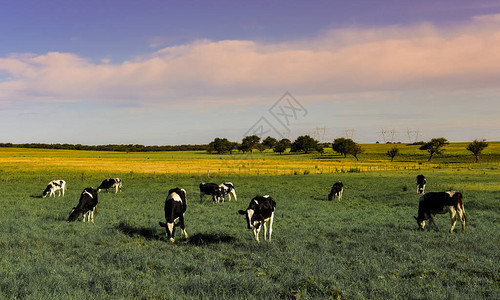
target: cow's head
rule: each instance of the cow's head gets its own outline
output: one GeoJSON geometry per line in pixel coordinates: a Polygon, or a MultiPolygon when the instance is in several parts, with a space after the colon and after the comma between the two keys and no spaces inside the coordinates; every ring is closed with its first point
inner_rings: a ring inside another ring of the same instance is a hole
{"type": "Polygon", "coordinates": [[[42,194],[42,198],[48,197],[46,196],[49,195],[50,192],[52,187],[50,184],[43,192],[42,194]]]}
{"type": "Polygon", "coordinates": [[[239,210],[238,213],[246,216],[247,223],[247,227],[248,229],[252,229],[256,228],[257,230],[260,226],[261,222],[261,220],[258,220],[255,215],[255,211],[252,209],[248,209],[246,210],[239,210]]]}
{"type": "Polygon", "coordinates": [[[418,230],[424,230],[425,224],[425,220],[421,220],[418,218],[414,216],[414,217],[416,221],[418,226],[418,230]]]}
{"type": "Polygon", "coordinates": [[[425,187],[425,183],[417,183],[417,194],[422,195],[420,194],[424,194],[425,187]]]}
{"type": "Polygon", "coordinates": [[[425,189],[426,181],[426,180],[425,176],[421,175],[418,175],[417,178],[417,194],[423,194],[425,189]]]}

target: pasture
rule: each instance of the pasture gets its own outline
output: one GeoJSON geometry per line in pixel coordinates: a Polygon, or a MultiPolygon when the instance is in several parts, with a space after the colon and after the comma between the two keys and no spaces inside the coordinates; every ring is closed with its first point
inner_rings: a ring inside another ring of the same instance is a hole
{"type": "MultiPolygon", "coordinates": [[[[208,298],[225,299],[287,298],[292,299],[336,298],[349,299],[495,299],[500,297],[500,237],[500,174],[496,164],[411,170],[356,172],[268,176],[253,176],[214,172],[211,176],[171,172],[160,176],[161,171],[131,174],[128,170],[99,170],[99,163],[94,163],[82,182],[80,165],[39,169],[37,164],[7,167],[7,158],[0,159],[3,170],[0,180],[0,254],[0,298],[44,299],[48,298],[97,299],[107,298],[170,299],[208,298]],[[427,192],[453,190],[462,191],[468,219],[464,235],[456,228],[453,234],[448,233],[450,222],[448,215],[439,215],[437,220],[440,231],[419,232],[413,216],[417,215],[418,199],[415,189],[415,176],[423,172],[428,179],[427,192]],[[252,196],[265,194],[273,196],[277,203],[272,242],[256,243],[242,216],[236,211],[246,208],[252,196]],[[66,221],[72,207],[77,204],[80,192],[87,186],[97,186],[107,174],[123,176],[124,191],[118,194],[101,192],[94,224],[66,221]],[[168,189],[179,186],[187,190],[186,230],[190,238],[184,241],[178,229],[174,245],[165,239],[165,229],[158,225],[158,221],[164,221],[163,206],[168,189]],[[231,181],[235,184],[238,200],[215,205],[207,195],[201,204],[197,185],[202,181],[209,182],[231,181]],[[38,198],[52,175],[68,181],[68,190],[64,198],[38,198]],[[326,201],[331,185],[338,180],[344,183],[343,200],[326,201]]],[[[148,161],[154,154],[134,154],[137,159],[148,161]]],[[[88,153],[91,162],[107,153],[88,153]]],[[[37,157],[35,149],[25,153],[24,157],[37,157]]],[[[52,160],[53,156],[42,155],[38,161],[52,160]]],[[[293,158],[274,158],[284,164],[293,158]]],[[[74,153],[58,153],[76,160],[74,153]]],[[[187,165],[194,162],[179,157],[187,165]]],[[[203,154],[181,154],[187,156],[203,154]]]]}

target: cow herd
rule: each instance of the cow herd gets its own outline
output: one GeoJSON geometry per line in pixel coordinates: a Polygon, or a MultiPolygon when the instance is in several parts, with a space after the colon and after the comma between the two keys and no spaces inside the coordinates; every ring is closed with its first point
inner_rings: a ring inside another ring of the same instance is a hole
{"type": "MultiPolygon", "coordinates": [[[[463,197],[461,193],[452,191],[446,192],[435,192],[425,193],[426,179],[422,174],[416,177],[417,191],[419,197],[418,216],[414,217],[417,222],[419,230],[424,230],[426,220],[429,220],[428,230],[433,226],[439,231],[435,218],[436,214],[450,214],[451,222],[450,232],[453,232],[458,217],[462,225],[462,232],[465,232],[466,215],[463,203],[463,197]]],[[[259,235],[261,228],[264,227],[264,239],[271,242],[272,228],[276,206],[276,201],[268,195],[254,197],[250,202],[246,210],[238,210],[239,214],[246,216],[247,228],[253,230],[255,241],[260,242],[259,235]]],[[[159,222],[159,225],[166,228],[166,236],[171,242],[175,241],[174,236],[176,227],[180,227],[184,237],[188,238],[184,222],[184,216],[187,206],[185,189],[176,188],[169,190],[164,206],[165,222],[159,222]]],[[[83,189],[77,206],[73,207],[68,218],[68,222],[74,221],[83,214],[83,222],[94,222],[93,218],[97,208],[99,191],[104,190],[115,189],[115,194],[123,189],[121,178],[110,178],[104,180],[96,190],[90,187],[83,189]]],[[[223,203],[227,195],[229,201],[237,199],[234,184],[230,182],[219,184],[202,182],[199,186],[201,203],[205,195],[211,195],[213,203],[223,203]]],[[[67,183],[63,180],[52,180],[43,192],[41,197],[54,196],[59,191],[59,197],[64,195],[67,183]]],[[[334,183],[328,196],[329,202],[336,197],[340,202],[343,194],[343,183],[339,181],[334,183]]]]}

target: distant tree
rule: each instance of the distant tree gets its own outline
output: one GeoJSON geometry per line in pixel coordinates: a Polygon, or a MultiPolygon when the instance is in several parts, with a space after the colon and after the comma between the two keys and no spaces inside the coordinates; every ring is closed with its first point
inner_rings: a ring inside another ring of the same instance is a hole
{"type": "Polygon", "coordinates": [[[239,149],[237,148],[241,145],[239,143],[235,142],[231,142],[230,151],[229,149],[230,154],[232,154],[234,150],[239,149]]]}
{"type": "Polygon", "coordinates": [[[387,151],[386,155],[390,157],[391,158],[391,162],[393,162],[395,155],[396,157],[399,153],[399,148],[398,150],[397,146],[393,146],[390,150],[387,151]]]}
{"type": "Polygon", "coordinates": [[[318,141],[317,141],[308,135],[303,135],[305,136],[299,136],[291,145],[291,152],[297,152],[304,151],[304,153],[308,153],[317,149],[318,145],[318,141]]]}
{"type": "Polygon", "coordinates": [[[443,147],[450,143],[445,138],[441,137],[442,138],[436,138],[430,139],[432,140],[424,144],[418,149],[427,151],[430,155],[428,161],[431,161],[432,157],[436,154],[440,154],[444,151],[443,147]]]}
{"type": "Polygon", "coordinates": [[[324,152],[324,145],[320,144],[318,144],[318,147],[317,145],[316,151],[322,155],[324,152]]]}
{"type": "Polygon", "coordinates": [[[488,143],[483,139],[482,141],[478,141],[477,139],[475,140],[469,144],[468,144],[466,149],[471,152],[472,152],[475,157],[475,162],[478,163],[479,161],[479,156],[486,147],[488,147],[488,143]]]}
{"type": "Polygon", "coordinates": [[[262,153],[266,148],[263,144],[259,143],[255,146],[255,150],[256,149],[260,152],[262,153]]]}
{"type": "Polygon", "coordinates": [[[278,144],[278,140],[272,137],[268,136],[267,138],[263,140],[261,144],[266,148],[268,149],[272,149],[278,144]]]}
{"type": "Polygon", "coordinates": [[[221,154],[232,151],[232,143],[226,138],[215,138],[214,141],[210,142],[207,148],[207,151],[211,153],[214,152],[221,154]]]}
{"type": "Polygon", "coordinates": [[[359,145],[355,143],[349,150],[348,154],[350,154],[354,156],[355,157],[357,161],[359,161],[358,156],[360,154],[364,152],[364,149],[359,145]]]}
{"type": "Polygon", "coordinates": [[[356,144],[352,139],[345,138],[341,137],[343,138],[338,138],[334,140],[332,146],[333,150],[345,156],[346,158],[350,151],[356,144]]]}
{"type": "Polygon", "coordinates": [[[247,136],[243,138],[241,145],[239,149],[243,151],[244,152],[248,152],[246,151],[252,152],[253,149],[258,145],[260,141],[260,137],[256,135],[250,135],[252,136],[247,136]]]}
{"type": "Polygon", "coordinates": [[[280,156],[283,152],[287,151],[285,150],[291,146],[291,142],[289,139],[283,138],[285,139],[282,139],[274,146],[273,151],[276,152],[280,153],[280,156]]]}

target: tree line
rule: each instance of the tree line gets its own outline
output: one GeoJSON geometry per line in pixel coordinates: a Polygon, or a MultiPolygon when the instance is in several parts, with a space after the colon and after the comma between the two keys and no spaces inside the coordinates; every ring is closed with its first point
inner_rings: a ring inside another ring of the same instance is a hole
{"type": "Polygon", "coordinates": [[[5,143],[0,143],[0,147],[25,148],[50,149],[75,150],[102,151],[125,152],[147,152],[170,151],[202,151],[207,149],[207,145],[194,145],[188,144],[188,145],[148,146],[137,144],[124,144],[92,145],[70,144],[57,144],[35,143],[25,143],[21,144],[5,143]]]}
{"type": "MultiPolygon", "coordinates": [[[[344,156],[351,155],[359,160],[358,156],[364,152],[363,148],[351,139],[342,137],[334,139],[333,143],[321,143],[308,135],[300,136],[293,142],[286,138],[278,140],[269,136],[263,140],[258,135],[251,135],[243,138],[241,143],[232,142],[225,138],[216,138],[207,145],[199,144],[156,146],[148,146],[137,144],[124,144],[92,145],[70,144],[22,143],[24,144],[0,143],[0,147],[25,148],[52,149],[75,150],[102,151],[125,152],[147,152],[170,151],[206,151],[210,153],[224,154],[227,153],[232,154],[234,151],[247,152],[251,153],[256,150],[261,152],[268,149],[281,154],[289,149],[293,153],[318,153],[323,154],[326,147],[330,147],[336,152],[344,156]]],[[[419,149],[423,151],[427,151],[429,155],[428,161],[431,161],[434,156],[442,154],[445,150],[444,147],[449,143],[446,138],[441,137],[432,139],[428,142],[419,142],[419,149]]],[[[477,139],[467,145],[466,149],[474,155],[475,162],[479,162],[479,158],[484,149],[488,147],[488,143],[484,140],[477,140],[477,139]]],[[[385,153],[390,158],[392,162],[399,153],[399,149],[396,145],[385,153]]]]}
{"type": "MultiPolygon", "coordinates": [[[[254,149],[261,152],[268,149],[281,154],[288,149],[293,153],[301,152],[306,154],[311,152],[324,153],[325,147],[331,147],[336,152],[344,156],[351,155],[359,161],[358,155],[364,153],[364,149],[350,138],[340,138],[334,139],[333,143],[321,143],[308,135],[300,136],[293,142],[285,138],[278,140],[269,136],[260,143],[260,137],[256,135],[253,135],[244,137],[241,143],[232,142],[225,138],[216,138],[207,145],[206,152],[221,154],[228,153],[232,154],[235,150],[252,153],[254,149]]],[[[441,137],[432,139],[428,142],[419,142],[419,150],[428,151],[430,162],[435,155],[440,155],[445,151],[444,147],[449,143],[446,138],[441,137]]],[[[479,157],[482,152],[488,145],[484,140],[476,140],[467,145],[466,149],[474,155],[476,162],[479,162],[479,157]]],[[[399,148],[395,146],[385,153],[390,158],[392,162],[399,153],[399,148]]]]}

